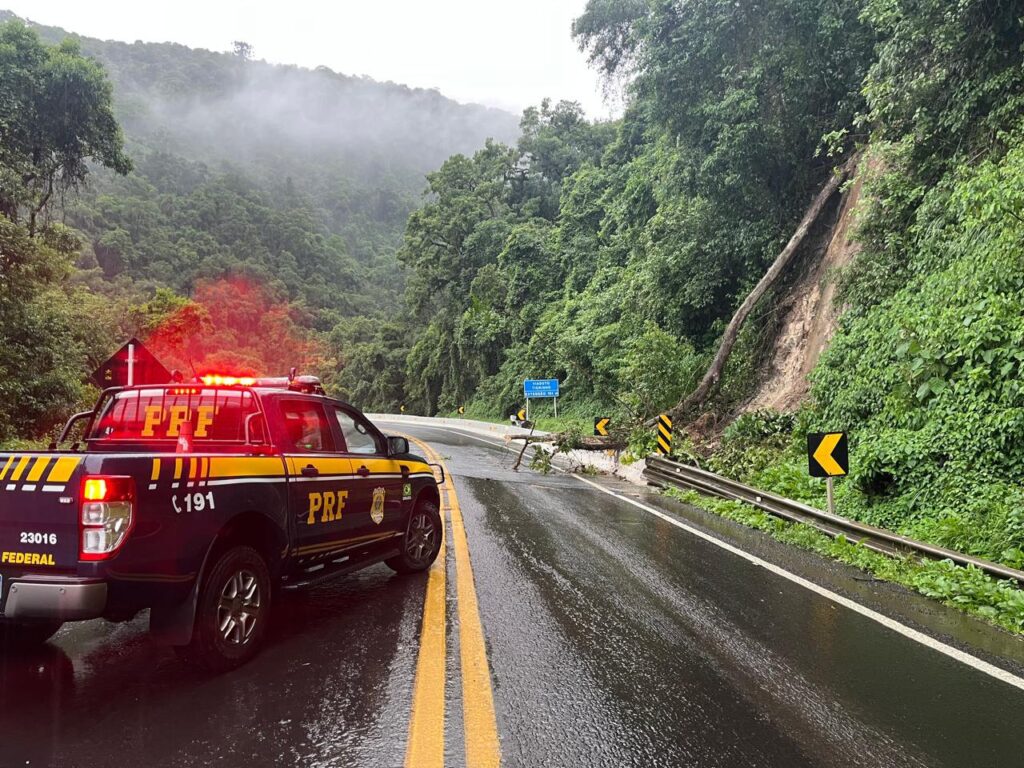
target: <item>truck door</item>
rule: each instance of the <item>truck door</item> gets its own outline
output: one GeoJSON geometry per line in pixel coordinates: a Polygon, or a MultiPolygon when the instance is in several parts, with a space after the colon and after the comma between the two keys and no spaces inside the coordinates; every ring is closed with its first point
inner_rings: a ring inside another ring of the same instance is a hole
{"type": "Polygon", "coordinates": [[[323,562],[329,563],[333,554],[349,545],[368,522],[368,512],[364,513],[352,503],[351,492],[353,468],[350,459],[338,454],[333,431],[323,404],[313,400],[285,399],[278,402],[285,439],[282,448],[289,476],[289,509],[295,520],[297,556],[300,564],[307,567],[323,562]]]}
{"type": "Polygon", "coordinates": [[[411,493],[407,493],[408,468],[388,457],[386,443],[364,417],[353,409],[333,406],[334,413],[344,445],[344,455],[351,460],[356,477],[353,483],[353,499],[366,510],[364,519],[369,519],[369,533],[377,532],[386,535],[404,531],[405,511],[411,500],[411,493]]]}

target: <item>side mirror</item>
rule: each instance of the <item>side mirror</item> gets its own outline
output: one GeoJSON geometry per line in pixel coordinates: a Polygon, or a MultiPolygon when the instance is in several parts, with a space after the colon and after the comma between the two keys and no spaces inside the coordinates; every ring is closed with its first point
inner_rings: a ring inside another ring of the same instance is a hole
{"type": "Polygon", "coordinates": [[[387,443],[388,455],[391,456],[401,455],[409,453],[410,449],[408,438],[397,436],[389,436],[387,439],[387,443]]]}

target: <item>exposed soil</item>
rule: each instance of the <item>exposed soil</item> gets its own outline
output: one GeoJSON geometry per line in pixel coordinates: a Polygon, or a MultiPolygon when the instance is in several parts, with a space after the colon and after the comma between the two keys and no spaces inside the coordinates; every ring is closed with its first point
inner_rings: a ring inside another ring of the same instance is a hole
{"type": "Polygon", "coordinates": [[[820,257],[811,259],[803,274],[793,285],[780,309],[782,315],[759,389],[741,411],[749,411],[768,408],[780,411],[795,411],[807,394],[809,386],[808,377],[835,330],[842,308],[835,304],[835,279],[840,269],[848,265],[860,248],[850,240],[854,212],[861,195],[863,177],[861,173],[844,195],[836,222],[823,240],[824,252],[820,257]]]}

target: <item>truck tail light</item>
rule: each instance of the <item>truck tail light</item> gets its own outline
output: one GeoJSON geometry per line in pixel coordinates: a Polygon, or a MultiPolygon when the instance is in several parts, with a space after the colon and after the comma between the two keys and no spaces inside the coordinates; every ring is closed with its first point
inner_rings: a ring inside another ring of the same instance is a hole
{"type": "Polygon", "coordinates": [[[113,556],[123,543],[133,526],[133,509],[135,501],[135,483],[133,477],[117,476],[87,476],[82,480],[80,516],[80,559],[92,561],[107,559],[113,556]]]}

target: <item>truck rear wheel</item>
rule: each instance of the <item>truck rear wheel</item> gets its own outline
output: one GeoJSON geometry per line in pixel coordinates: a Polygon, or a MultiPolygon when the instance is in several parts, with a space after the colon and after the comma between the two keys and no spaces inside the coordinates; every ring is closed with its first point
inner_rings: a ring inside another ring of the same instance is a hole
{"type": "Polygon", "coordinates": [[[240,666],[254,657],[260,649],[266,632],[271,604],[271,583],[269,570],[262,556],[253,548],[246,546],[234,546],[222,553],[201,585],[191,643],[176,649],[187,662],[211,672],[223,672],[240,666]]]}
{"type": "Polygon", "coordinates": [[[402,544],[401,554],[386,561],[387,565],[397,572],[402,573],[420,572],[429,568],[436,558],[442,544],[443,526],[437,505],[429,501],[421,501],[414,509],[410,517],[402,544]]]}
{"type": "Polygon", "coordinates": [[[20,621],[0,618],[0,649],[6,651],[31,649],[43,644],[61,628],[63,622],[55,620],[20,621]]]}

